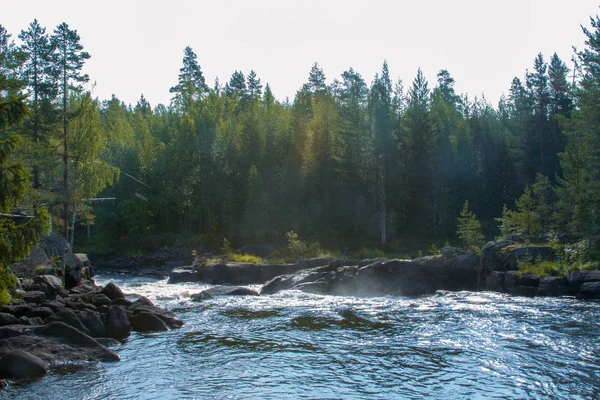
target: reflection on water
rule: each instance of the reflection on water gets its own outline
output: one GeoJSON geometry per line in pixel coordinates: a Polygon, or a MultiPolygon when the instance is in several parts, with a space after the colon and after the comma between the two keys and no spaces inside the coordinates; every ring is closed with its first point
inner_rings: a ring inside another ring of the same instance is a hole
{"type": "Polygon", "coordinates": [[[131,295],[144,295],[160,305],[173,309],[186,324],[182,329],[153,334],[134,334],[116,349],[123,359],[117,363],[96,363],[73,369],[58,369],[39,381],[25,385],[11,385],[0,397],[34,399],[85,399],[108,398],[129,399],[230,398],[235,399],[258,398],[498,398],[598,398],[600,394],[600,302],[580,302],[570,298],[530,299],[491,293],[462,292],[416,299],[385,297],[366,298],[321,296],[291,291],[270,296],[217,298],[197,303],[189,302],[189,296],[209,287],[201,284],[167,285],[166,280],[114,277],[100,277],[99,282],[104,283],[111,279],[131,295]]]}

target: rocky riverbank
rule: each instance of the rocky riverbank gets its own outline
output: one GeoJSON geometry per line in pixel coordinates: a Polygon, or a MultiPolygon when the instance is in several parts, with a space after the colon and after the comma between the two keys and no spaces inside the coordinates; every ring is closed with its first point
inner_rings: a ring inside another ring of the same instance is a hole
{"type": "MultiPolygon", "coordinates": [[[[600,299],[600,271],[577,271],[563,277],[553,276],[539,276],[517,272],[520,262],[527,259],[551,260],[555,257],[550,247],[542,245],[529,245],[505,239],[488,243],[478,255],[454,248],[445,248],[440,255],[423,257],[412,260],[380,259],[359,261],[327,258],[300,260],[293,264],[258,264],[225,262],[217,263],[211,262],[207,263],[198,258],[189,266],[171,269],[168,283],[197,282],[224,285],[264,284],[260,294],[272,294],[282,290],[299,290],[312,293],[367,296],[376,295],[420,296],[443,290],[455,291],[466,290],[474,291],[487,290],[525,296],[559,296],[568,295],[584,299],[600,299]]],[[[198,293],[198,299],[203,297],[198,293]]]]}
{"type": "Polygon", "coordinates": [[[85,255],[72,253],[67,242],[55,233],[43,238],[38,247],[34,248],[28,258],[11,265],[11,271],[20,279],[13,291],[14,300],[11,305],[0,306],[0,379],[18,380],[36,378],[45,374],[50,370],[62,367],[67,364],[88,361],[119,361],[119,355],[109,348],[128,338],[132,331],[142,332],[163,331],[180,327],[184,324],[170,311],[156,306],[147,298],[140,296],[127,296],[113,282],[101,287],[93,281],[93,268],[85,255]]]}

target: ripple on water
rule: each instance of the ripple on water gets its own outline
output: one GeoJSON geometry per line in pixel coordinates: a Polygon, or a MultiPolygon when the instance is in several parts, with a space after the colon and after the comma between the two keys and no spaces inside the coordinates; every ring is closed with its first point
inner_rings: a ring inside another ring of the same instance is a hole
{"type": "Polygon", "coordinates": [[[159,305],[173,309],[186,324],[180,329],[158,334],[134,334],[118,348],[122,362],[89,364],[77,371],[53,372],[43,379],[24,386],[12,385],[1,394],[10,398],[60,399],[71,398],[168,399],[191,398],[254,398],[265,399],[300,398],[598,398],[600,394],[600,346],[597,335],[600,328],[600,302],[581,302],[571,298],[524,298],[492,293],[457,292],[419,298],[322,296],[292,291],[281,292],[273,296],[216,298],[197,303],[190,302],[189,296],[210,287],[203,284],[169,285],[165,280],[117,277],[97,277],[100,284],[112,279],[128,293],[146,296],[159,305]]]}

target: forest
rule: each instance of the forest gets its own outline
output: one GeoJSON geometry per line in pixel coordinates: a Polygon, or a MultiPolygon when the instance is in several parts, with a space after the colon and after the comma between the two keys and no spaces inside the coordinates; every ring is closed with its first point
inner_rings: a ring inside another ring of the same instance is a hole
{"type": "Polygon", "coordinates": [[[1,141],[13,140],[12,152],[0,155],[3,162],[0,178],[10,180],[7,159],[18,160],[28,173],[29,191],[16,202],[9,198],[3,208],[11,214],[35,215],[47,209],[54,229],[79,246],[109,249],[148,251],[183,239],[214,248],[226,239],[236,245],[248,243],[283,243],[289,231],[329,248],[344,249],[375,247],[393,251],[467,242],[474,244],[511,232],[539,233],[566,232],[582,235],[597,235],[600,213],[600,21],[597,15],[583,31],[587,45],[570,60],[562,60],[555,54],[538,54],[523,75],[507,83],[507,92],[495,107],[484,98],[455,93],[452,73],[441,68],[435,82],[428,82],[420,69],[410,83],[391,77],[386,61],[370,84],[353,68],[330,80],[316,62],[293,99],[276,100],[268,83],[254,71],[235,71],[226,82],[206,82],[198,57],[191,47],[185,47],[179,76],[173,76],[172,103],[152,105],[141,95],[136,105],[125,104],[116,96],[100,100],[85,88],[91,78],[82,72],[89,55],[76,30],[63,23],[50,32],[36,20],[16,35],[0,27],[0,111],[10,117],[10,104],[24,104],[23,119],[0,125],[1,141]],[[461,221],[481,233],[467,237],[458,229],[461,221]]]}

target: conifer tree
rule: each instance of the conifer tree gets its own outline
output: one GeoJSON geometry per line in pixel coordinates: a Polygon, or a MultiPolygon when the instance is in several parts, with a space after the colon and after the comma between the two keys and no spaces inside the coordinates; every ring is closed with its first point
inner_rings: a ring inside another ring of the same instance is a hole
{"type": "Polygon", "coordinates": [[[180,71],[177,85],[170,88],[170,93],[175,93],[172,101],[174,105],[182,111],[189,110],[196,101],[204,96],[209,90],[199,64],[198,65],[197,56],[189,46],[186,46],[184,50],[183,65],[180,71]]]}
{"type": "Polygon", "coordinates": [[[474,251],[478,253],[483,243],[484,236],[481,231],[481,225],[475,214],[469,210],[469,205],[466,199],[458,220],[458,224],[457,233],[465,249],[474,251]]]}
{"type": "Polygon", "coordinates": [[[63,221],[63,228],[65,239],[69,240],[69,208],[71,204],[71,194],[69,164],[71,157],[69,146],[69,121],[71,116],[68,108],[70,95],[80,93],[83,89],[82,84],[88,82],[90,76],[80,73],[85,61],[90,58],[89,53],[83,51],[83,47],[80,43],[80,38],[76,30],[71,30],[67,24],[63,22],[55,30],[50,39],[54,51],[52,59],[52,70],[58,84],[58,91],[61,98],[62,142],[63,176],[64,198],[63,221]]]}

